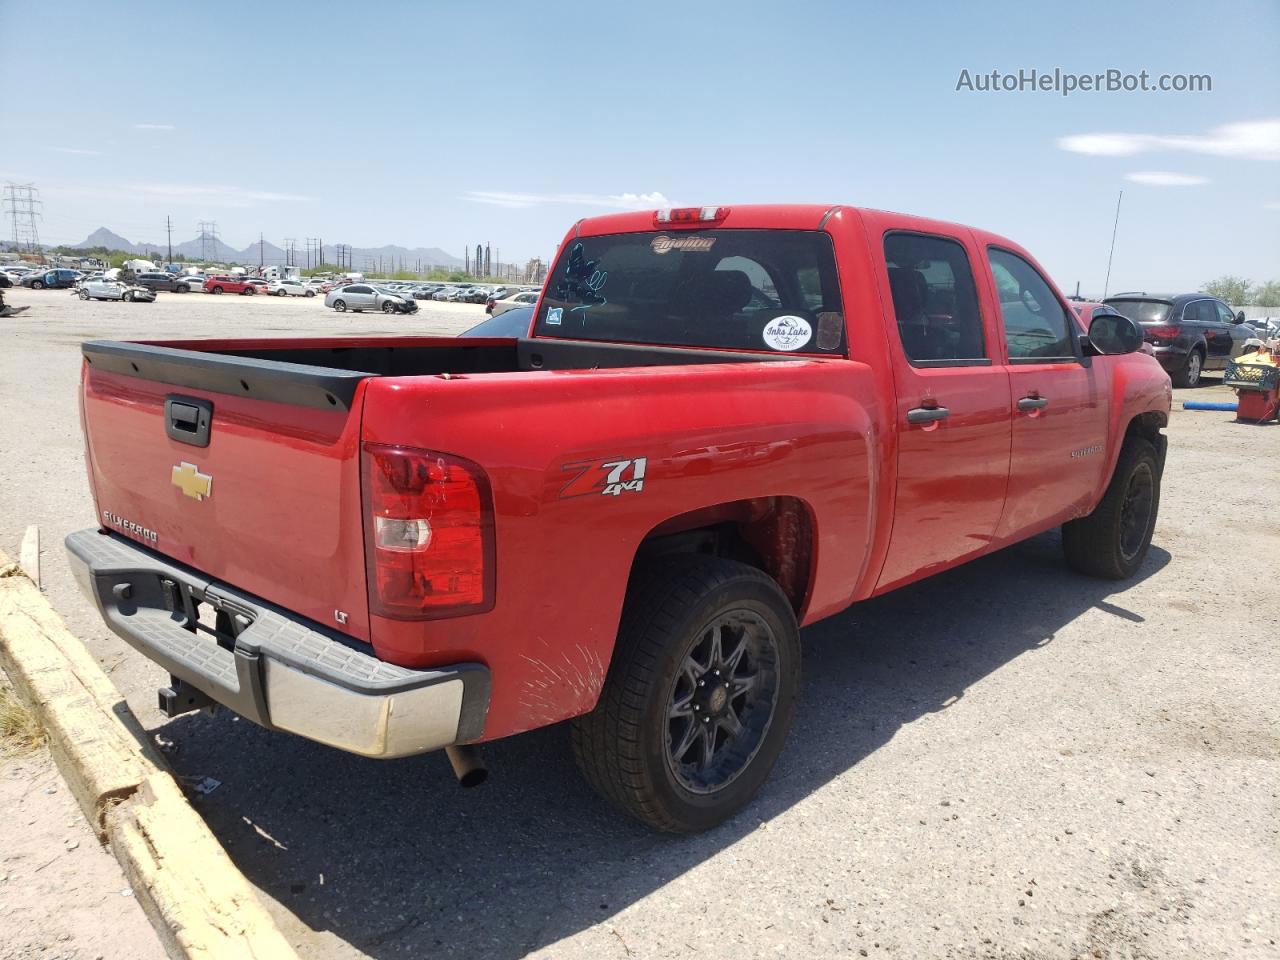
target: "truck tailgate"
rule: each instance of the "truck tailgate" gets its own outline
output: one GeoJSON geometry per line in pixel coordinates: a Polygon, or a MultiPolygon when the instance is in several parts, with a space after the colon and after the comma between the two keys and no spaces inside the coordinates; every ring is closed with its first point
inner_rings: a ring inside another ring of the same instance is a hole
{"type": "Polygon", "coordinates": [[[364,374],[133,344],[93,342],[84,345],[82,413],[90,473],[100,523],[219,580],[362,640],[369,638],[361,513],[359,437],[364,374]]]}

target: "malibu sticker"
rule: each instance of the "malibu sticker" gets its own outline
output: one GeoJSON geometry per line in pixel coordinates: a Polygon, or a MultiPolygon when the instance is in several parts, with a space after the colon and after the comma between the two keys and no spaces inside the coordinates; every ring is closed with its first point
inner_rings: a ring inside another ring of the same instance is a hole
{"type": "Polygon", "coordinates": [[[763,339],[770,348],[781,351],[792,351],[800,349],[808,343],[812,336],[812,329],[808,321],[798,316],[788,315],[775,318],[764,327],[763,339]]]}

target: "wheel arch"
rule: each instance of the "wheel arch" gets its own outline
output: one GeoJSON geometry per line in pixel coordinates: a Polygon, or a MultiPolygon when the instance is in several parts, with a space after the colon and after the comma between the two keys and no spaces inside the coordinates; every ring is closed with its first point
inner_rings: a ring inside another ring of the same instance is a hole
{"type": "Polygon", "coordinates": [[[653,527],[640,542],[633,557],[632,572],[634,577],[636,565],[658,557],[682,554],[700,554],[736,560],[759,569],[776,581],[790,603],[798,621],[802,622],[811,597],[816,560],[817,529],[814,511],[807,501],[796,496],[777,495],[743,499],[708,505],[665,520],[653,527]]]}

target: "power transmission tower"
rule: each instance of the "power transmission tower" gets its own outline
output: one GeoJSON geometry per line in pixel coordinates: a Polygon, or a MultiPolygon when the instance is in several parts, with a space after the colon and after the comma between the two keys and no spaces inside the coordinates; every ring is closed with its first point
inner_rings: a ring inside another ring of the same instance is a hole
{"type": "Polygon", "coordinates": [[[40,216],[39,208],[43,205],[38,196],[38,189],[32,184],[17,184],[10,182],[5,187],[4,203],[8,208],[12,221],[12,231],[13,243],[18,250],[38,253],[40,249],[37,221],[40,216]]]}
{"type": "Polygon", "coordinates": [[[207,262],[213,259],[209,253],[217,254],[217,226],[215,221],[198,221],[200,236],[201,259],[207,262]]]}

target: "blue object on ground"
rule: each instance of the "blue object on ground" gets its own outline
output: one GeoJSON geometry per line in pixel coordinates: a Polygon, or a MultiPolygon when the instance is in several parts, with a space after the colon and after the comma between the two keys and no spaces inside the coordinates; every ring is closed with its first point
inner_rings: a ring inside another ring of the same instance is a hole
{"type": "Polygon", "coordinates": [[[1184,410],[1230,411],[1237,411],[1239,405],[1235,402],[1215,402],[1183,401],[1184,410]]]}

